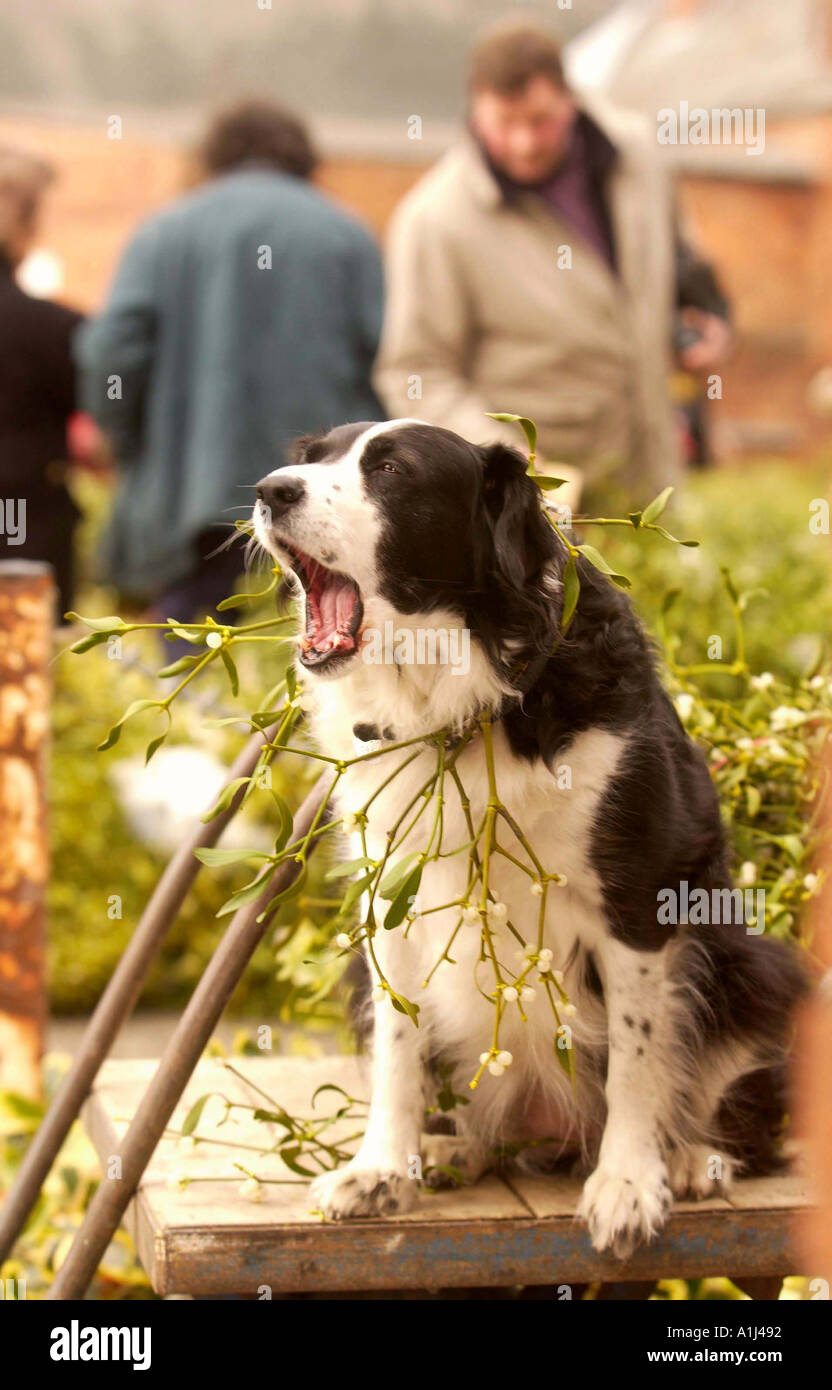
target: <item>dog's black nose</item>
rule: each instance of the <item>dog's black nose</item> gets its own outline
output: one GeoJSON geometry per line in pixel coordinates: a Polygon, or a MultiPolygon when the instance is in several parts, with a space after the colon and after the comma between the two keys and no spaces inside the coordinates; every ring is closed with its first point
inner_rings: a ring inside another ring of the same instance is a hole
{"type": "Polygon", "coordinates": [[[290,475],[285,476],[278,475],[265,477],[257,484],[256,493],[258,501],[266,507],[273,518],[284,515],[304,497],[306,490],[305,481],[290,475]]]}

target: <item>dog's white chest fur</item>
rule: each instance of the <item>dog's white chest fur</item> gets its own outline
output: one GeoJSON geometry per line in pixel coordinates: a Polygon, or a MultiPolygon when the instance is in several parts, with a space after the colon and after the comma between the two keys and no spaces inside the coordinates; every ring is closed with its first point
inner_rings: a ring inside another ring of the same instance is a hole
{"type": "MultiPolygon", "coordinates": [[[[441,860],[427,863],[418,890],[415,922],[375,934],[374,951],[392,987],[418,1005],[426,1047],[455,1063],[455,1084],[464,1085],[477,1071],[479,1055],[491,1047],[494,1027],[494,969],[491,961],[481,959],[480,923],[459,925],[460,907],[467,899],[471,834],[456,781],[446,774],[443,786],[441,860]]],[[[497,792],[547,872],[564,876],[566,885],[549,887],[543,944],[553,952],[552,969],[565,971],[564,986],[579,1009],[570,1022],[577,1043],[586,1030],[598,1031],[597,1010],[579,996],[574,969],[576,941],[590,949],[604,928],[600,885],[589,859],[591,831],[598,804],[627,740],[598,728],[577,735],[550,771],[540,760],[526,762],[514,757],[499,722],[493,731],[497,792]]],[[[522,1095],[544,1089],[543,1108],[566,1115],[572,1106],[565,1073],[550,1061],[557,1024],[535,970],[525,980],[535,997],[505,1006],[499,1044],[514,1055],[511,1070],[496,1083],[486,1076],[478,1103],[481,1125],[506,1138],[506,1116],[523,1108],[522,1095]]],[[[366,839],[368,854],[380,860],[388,849],[388,833],[413,801],[400,826],[407,833],[387,862],[426,849],[436,819],[436,800],[423,801],[420,795],[437,767],[436,748],[426,746],[376,797],[376,788],[414,750],[401,749],[352,765],[339,783],[339,810],[357,812],[369,802],[366,839]]],[[[359,707],[363,694],[372,706],[387,673],[375,672],[373,689],[364,674],[317,688],[315,728],[321,743],[333,756],[354,757],[353,724],[367,719],[367,706],[359,707]]],[[[491,857],[489,889],[507,907],[507,918],[526,943],[537,944],[539,902],[528,873],[500,853],[491,857]]],[[[478,732],[454,764],[470,804],[469,816],[475,828],[481,825],[488,802],[488,781],[483,739],[478,732]]],[[[496,927],[492,937],[504,980],[511,980],[523,971],[522,946],[506,925],[496,927]]],[[[497,843],[522,864],[533,868],[526,851],[504,819],[498,821],[497,843]]],[[[350,854],[362,855],[361,836],[354,835],[350,854]]],[[[376,900],[376,921],[382,921],[387,903],[376,900]]],[[[475,885],[469,900],[478,903],[482,885],[475,885]]]]}

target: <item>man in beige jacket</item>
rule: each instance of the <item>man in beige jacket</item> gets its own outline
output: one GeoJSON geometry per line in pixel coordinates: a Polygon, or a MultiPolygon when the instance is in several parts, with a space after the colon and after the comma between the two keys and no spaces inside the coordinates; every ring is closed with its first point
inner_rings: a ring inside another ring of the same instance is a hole
{"type": "MultiPolygon", "coordinates": [[[[601,487],[612,477],[626,486],[637,504],[678,478],[680,463],[676,428],[668,395],[674,312],[677,308],[675,221],[671,188],[655,157],[649,131],[640,116],[577,101],[564,83],[558,48],[548,35],[526,25],[493,32],[475,48],[471,59],[469,128],[464,138],[411,190],[394,214],[388,241],[388,309],[376,373],[376,386],[392,416],[413,415],[457,431],[473,442],[523,442],[516,427],[490,421],[485,412],[508,412],[530,416],[539,428],[540,465],[571,480],[556,496],[574,507],[582,478],[601,487]]],[[[730,335],[724,319],[696,309],[696,356],[700,370],[719,359],[730,335]]]]}

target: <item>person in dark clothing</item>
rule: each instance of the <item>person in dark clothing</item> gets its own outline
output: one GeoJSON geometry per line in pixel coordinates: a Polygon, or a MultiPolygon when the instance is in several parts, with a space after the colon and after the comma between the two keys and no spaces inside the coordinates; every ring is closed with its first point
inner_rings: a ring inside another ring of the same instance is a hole
{"type": "Polygon", "coordinates": [[[674,328],[674,346],[678,367],[671,390],[682,429],[685,458],[691,468],[702,469],[713,461],[708,420],[708,404],[705,386],[707,374],[723,360],[733,341],[730,305],[714,268],[679,234],[676,245],[676,312],[674,328]]]}
{"type": "Polygon", "coordinates": [[[100,317],[86,326],[75,345],[87,408],[111,440],[122,478],[105,551],[108,576],[122,591],[151,603],[154,616],[188,621],[205,615],[231,588],[242,563],[242,546],[221,550],[233,519],[250,514],[255,481],[284,463],[286,446],[296,435],[324,430],[344,421],[383,418],[369,379],[382,318],[382,271],[377,246],[362,225],[311,184],[317,158],[302,123],[283,110],[258,101],[240,106],[216,118],[198,154],[206,180],[144,223],[126,250],[108,303],[100,317]]]}
{"type": "Polygon", "coordinates": [[[54,177],[49,165],[16,150],[0,148],[0,493],[3,521],[0,543],[1,558],[47,561],[53,566],[58,590],[58,615],[72,607],[74,582],[73,539],[79,512],[67,486],[67,421],[76,408],[71,340],[83,317],[63,305],[30,296],[15,282],[15,271],[29,250],[35,234],[42,193],[54,177]]]}

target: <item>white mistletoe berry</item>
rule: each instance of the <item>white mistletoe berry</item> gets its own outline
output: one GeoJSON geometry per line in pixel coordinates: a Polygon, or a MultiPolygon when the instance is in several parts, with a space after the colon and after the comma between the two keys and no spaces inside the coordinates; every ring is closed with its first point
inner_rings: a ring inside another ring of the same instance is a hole
{"type": "Polygon", "coordinates": [[[245,1199],[252,1202],[258,1202],[262,1200],[264,1194],[262,1185],[256,1178],[249,1178],[241,1183],[238,1190],[240,1195],[245,1199]]]}
{"type": "Polygon", "coordinates": [[[346,933],[339,933],[335,939],[335,943],[340,949],[345,950],[351,948],[351,937],[346,933]]]}
{"type": "Polygon", "coordinates": [[[681,720],[685,722],[690,719],[694,706],[694,700],[692,695],[688,693],[681,693],[675,697],[674,704],[681,720]]]}
{"type": "Polygon", "coordinates": [[[513,986],[508,986],[503,991],[503,999],[507,1002],[513,1002],[517,1000],[518,996],[518,990],[513,986]]]}
{"type": "Polygon", "coordinates": [[[780,705],[772,712],[770,718],[771,727],[776,733],[795,727],[803,722],[805,716],[803,711],[796,707],[780,705]]]}

